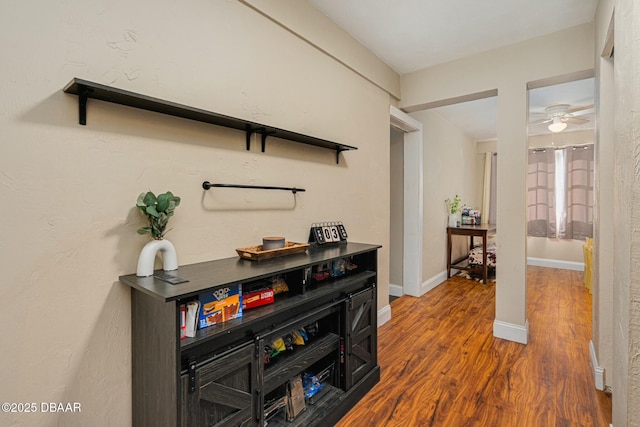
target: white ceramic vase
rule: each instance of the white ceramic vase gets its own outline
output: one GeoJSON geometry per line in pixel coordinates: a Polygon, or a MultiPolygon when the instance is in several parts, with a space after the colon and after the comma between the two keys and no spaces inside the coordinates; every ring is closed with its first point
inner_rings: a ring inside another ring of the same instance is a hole
{"type": "Polygon", "coordinates": [[[448,226],[451,227],[456,227],[457,225],[457,218],[456,214],[450,214],[449,217],[449,221],[448,226]]]}
{"type": "Polygon", "coordinates": [[[176,250],[170,241],[164,239],[160,240],[154,240],[146,244],[143,248],[139,256],[136,275],[140,277],[145,277],[153,275],[156,255],[160,252],[162,254],[163,270],[168,271],[176,270],[178,266],[176,250]]]}

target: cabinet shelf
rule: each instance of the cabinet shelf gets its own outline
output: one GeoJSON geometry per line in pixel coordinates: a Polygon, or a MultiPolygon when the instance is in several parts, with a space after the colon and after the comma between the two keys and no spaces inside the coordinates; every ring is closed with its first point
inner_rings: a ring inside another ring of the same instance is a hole
{"type": "Polygon", "coordinates": [[[356,147],[290,131],[238,118],[228,116],[181,104],[148,96],[77,78],[73,78],[64,88],[64,93],[79,95],[79,124],[86,125],[87,119],[87,99],[91,98],[178,117],[235,129],[245,132],[246,138],[246,149],[250,151],[251,137],[254,133],[261,135],[261,149],[264,153],[267,137],[275,137],[295,142],[327,149],[336,150],[336,163],[339,163],[341,151],[356,150],[356,147]]]}
{"type": "Polygon", "coordinates": [[[323,393],[316,403],[312,405],[307,403],[305,411],[291,421],[286,421],[284,410],[268,421],[269,427],[296,427],[300,426],[309,427],[333,425],[337,423],[348,410],[369,390],[379,381],[380,375],[380,369],[376,366],[352,389],[346,392],[340,388],[325,383],[323,393]]]}
{"type": "Polygon", "coordinates": [[[339,347],[339,337],[331,333],[316,340],[301,348],[297,348],[291,355],[283,354],[279,360],[276,358],[269,366],[265,366],[264,389],[265,394],[270,392],[280,385],[289,380],[296,375],[299,374],[315,363],[333,352],[337,352],[339,347]]]}
{"type": "Polygon", "coordinates": [[[376,272],[364,271],[341,279],[318,285],[302,294],[277,296],[278,300],[274,303],[245,311],[242,317],[198,330],[195,337],[181,340],[181,347],[183,351],[192,347],[228,334],[232,330],[245,330],[248,335],[260,332],[260,325],[264,323],[266,319],[273,323],[279,323],[277,318],[279,314],[291,316],[304,311],[311,305],[316,306],[320,303],[329,301],[351,291],[362,287],[362,283],[376,276],[376,272]]]}
{"type": "Polygon", "coordinates": [[[292,421],[287,421],[283,411],[267,422],[269,426],[293,427],[298,426],[304,426],[306,427],[318,424],[322,418],[321,414],[325,414],[338,407],[342,397],[346,394],[344,391],[325,383],[324,387],[326,390],[319,401],[313,405],[307,405],[306,410],[292,421]]]}

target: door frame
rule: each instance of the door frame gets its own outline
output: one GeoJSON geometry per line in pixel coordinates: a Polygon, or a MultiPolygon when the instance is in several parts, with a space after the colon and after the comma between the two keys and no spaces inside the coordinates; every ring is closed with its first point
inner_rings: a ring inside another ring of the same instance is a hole
{"type": "Polygon", "coordinates": [[[404,169],[403,190],[403,205],[404,209],[403,220],[403,293],[414,296],[421,296],[422,280],[423,227],[423,193],[424,179],[423,168],[424,164],[423,153],[423,127],[422,123],[395,107],[390,105],[390,122],[393,127],[403,132],[404,169]]]}

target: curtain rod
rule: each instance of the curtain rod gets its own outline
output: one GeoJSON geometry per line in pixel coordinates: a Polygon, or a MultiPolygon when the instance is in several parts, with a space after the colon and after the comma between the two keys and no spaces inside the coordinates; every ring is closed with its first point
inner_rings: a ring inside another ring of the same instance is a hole
{"type": "Polygon", "coordinates": [[[562,146],[550,146],[542,147],[530,148],[528,149],[534,152],[539,152],[544,151],[547,149],[552,149],[556,150],[561,149],[572,148],[574,149],[582,147],[586,148],[589,146],[595,145],[592,143],[587,143],[583,144],[568,145],[562,146]]]}

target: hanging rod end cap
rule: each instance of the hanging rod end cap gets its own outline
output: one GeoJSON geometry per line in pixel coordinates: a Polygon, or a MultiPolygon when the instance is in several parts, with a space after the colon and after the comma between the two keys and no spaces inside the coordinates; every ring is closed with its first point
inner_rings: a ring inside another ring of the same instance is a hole
{"type": "Polygon", "coordinates": [[[204,181],[202,184],[203,189],[205,190],[209,190],[212,186],[210,182],[208,181],[204,181]]]}

